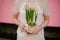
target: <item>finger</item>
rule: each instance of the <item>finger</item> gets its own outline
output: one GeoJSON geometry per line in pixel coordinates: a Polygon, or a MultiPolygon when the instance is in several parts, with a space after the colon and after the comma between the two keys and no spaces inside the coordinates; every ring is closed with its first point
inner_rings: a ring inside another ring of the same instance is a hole
{"type": "Polygon", "coordinates": [[[27,36],[33,36],[34,34],[33,33],[29,34],[27,32],[27,36]]]}
{"type": "Polygon", "coordinates": [[[23,33],[24,31],[24,29],[22,28],[20,28],[23,33]]]}
{"type": "Polygon", "coordinates": [[[31,34],[27,34],[28,37],[33,36],[31,34]]]}
{"type": "Polygon", "coordinates": [[[36,30],[32,33],[35,34],[36,34],[40,31],[36,30]]]}

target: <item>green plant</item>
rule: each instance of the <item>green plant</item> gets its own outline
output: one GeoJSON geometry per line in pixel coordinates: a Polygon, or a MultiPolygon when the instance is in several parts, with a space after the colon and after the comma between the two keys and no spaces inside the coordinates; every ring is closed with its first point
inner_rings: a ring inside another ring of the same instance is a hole
{"type": "Polygon", "coordinates": [[[27,7],[25,8],[26,14],[26,21],[28,25],[32,27],[36,26],[37,15],[38,13],[36,9],[34,8],[33,8],[29,7],[31,8],[27,7]]]}

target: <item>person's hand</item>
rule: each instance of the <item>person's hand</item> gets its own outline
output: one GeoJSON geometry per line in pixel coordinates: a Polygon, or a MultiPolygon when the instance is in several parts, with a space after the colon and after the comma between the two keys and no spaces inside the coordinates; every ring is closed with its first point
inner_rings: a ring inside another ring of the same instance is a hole
{"type": "Polygon", "coordinates": [[[28,37],[33,36],[39,33],[39,32],[42,28],[43,27],[36,26],[34,30],[33,29],[32,33],[26,33],[26,34],[28,37]]]}
{"type": "Polygon", "coordinates": [[[26,32],[26,36],[29,37],[34,35],[35,34],[29,33],[26,32]]]}
{"type": "Polygon", "coordinates": [[[30,34],[36,29],[36,25],[35,27],[29,27],[28,31],[26,31],[30,34]]]}
{"type": "Polygon", "coordinates": [[[36,27],[29,27],[29,29],[25,32],[26,36],[28,36],[29,37],[35,35],[31,33],[35,30],[36,27]]]}
{"type": "MultiPolygon", "coordinates": [[[[43,28],[36,26],[32,32],[32,33],[27,32],[26,34],[28,37],[33,36],[39,33],[39,31],[43,28]]],[[[32,30],[32,29],[31,28],[31,30],[32,30]]]]}
{"type": "Polygon", "coordinates": [[[20,26],[21,31],[24,32],[26,31],[24,24],[20,23],[19,28],[20,26]]]}
{"type": "Polygon", "coordinates": [[[37,26],[33,32],[32,33],[32,34],[36,34],[35,35],[39,33],[40,30],[41,32],[42,28],[42,27],[37,26]]]}
{"type": "Polygon", "coordinates": [[[29,33],[28,33],[26,29],[25,28],[24,24],[21,23],[19,26],[22,32],[25,32],[26,36],[28,36],[28,37],[33,35],[29,33]]]}

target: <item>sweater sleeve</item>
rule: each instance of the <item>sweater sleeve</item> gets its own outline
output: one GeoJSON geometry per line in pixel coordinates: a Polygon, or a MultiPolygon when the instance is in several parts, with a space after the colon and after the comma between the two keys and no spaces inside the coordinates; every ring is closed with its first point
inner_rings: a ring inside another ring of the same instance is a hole
{"type": "Polygon", "coordinates": [[[43,0],[43,12],[44,10],[43,15],[49,16],[48,4],[48,0],[43,0]]]}
{"type": "Polygon", "coordinates": [[[14,14],[19,12],[18,7],[18,0],[15,0],[13,4],[13,8],[12,9],[14,14]]]}

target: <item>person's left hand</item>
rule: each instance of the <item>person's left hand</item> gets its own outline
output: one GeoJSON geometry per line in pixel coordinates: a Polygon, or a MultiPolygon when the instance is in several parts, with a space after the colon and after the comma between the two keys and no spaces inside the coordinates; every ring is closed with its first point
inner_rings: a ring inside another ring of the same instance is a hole
{"type": "Polygon", "coordinates": [[[39,32],[42,28],[37,26],[32,33],[28,34],[30,33],[26,33],[27,36],[32,36],[38,34],[39,32]]]}
{"type": "Polygon", "coordinates": [[[40,30],[41,32],[42,28],[42,27],[37,26],[36,28],[32,33],[32,34],[36,34],[35,35],[39,33],[40,30]]]}

